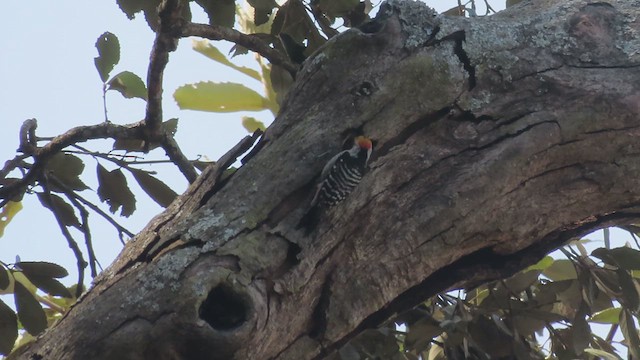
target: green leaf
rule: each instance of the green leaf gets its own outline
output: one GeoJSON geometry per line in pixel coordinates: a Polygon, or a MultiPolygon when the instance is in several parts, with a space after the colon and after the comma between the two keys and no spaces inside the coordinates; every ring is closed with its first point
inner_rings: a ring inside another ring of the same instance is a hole
{"type": "MultiPolygon", "coordinates": [[[[158,26],[159,20],[157,9],[161,2],[161,0],[117,0],[117,4],[130,20],[133,19],[138,12],[143,11],[145,19],[147,23],[152,30],[156,31],[158,26]]],[[[181,15],[182,19],[187,22],[191,21],[191,14],[189,6],[183,6],[181,15]]]]}
{"type": "Polygon", "coordinates": [[[143,0],[116,0],[119,7],[125,14],[129,20],[134,19],[136,13],[143,9],[143,0]]]}
{"type": "Polygon", "coordinates": [[[144,140],[134,139],[125,139],[119,138],[114,141],[113,146],[113,150],[124,150],[128,152],[148,152],[149,148],[145,146],[146,142],[144,140]]]}
{"type": "Polygon", "coordinates": [[[34,275],[37,276],[43,276],[53,278],[62,278],[68,276],[67,270],[61,266],[54,263],[46,262],[25,262],[19,262],[15,264],[26,276],[34,275]]]}
{"type": "Polygon", "coordinates": [[[59,196],[54,194],[38,193],[37,192],[37,196],[42,205],[46,208],[50,210],[59,217],[62,223],[66,226],[73,226],[77,228],[81,227],[80,223],[74,212],[74,208],[69,204],[65,200],[59,196]]]}
{"type": "Polygon", "coordinates": [[[620,313],[620,327],[627,343],[627,346],[632,357],[636,359],[640,359],[640,341],[633,317],[629,310],[626,309],[620,313]]]}
{"type": "Polygon", "coordinates": [[[266,127],[262,122],[258,120],[253,117],[246,116],[242,116],[242,124],[245,129],[250,133],[253,133],[258,130],[265,131],[266,127]]]}
{"type": "Polygon", "coordinates": [[[294,80],[290,73],[281,67],[276,65],[272,65],[269,73],[269,77],[271,85],[272,85],[270,91],[275,92],[275,96],[271,94],[270,98],[274,99],[278,105],[281,105],[286,95],[293,84],[294,80]]]}
{"type": "Polygon", "coordinates": [[[221,51],[211,44],[210,40],[193,40],[192,45],[193,49],[198,52],[219,63],[225,65],[234,69],[256,80],[261,81],[261,77],[259,73],[255,70],[250,68],[236,65],[231,62],[221,51]]]}
{"type": "Polygon", "coordinates": [[[615,354],[607,352],[606,351],[592,348],[588,348],[584,349],[585,354],[586,353],[592,355],[596,358],[607,360],[621,360],[623,359],[619,356],[615,354]]]}
{"type": "Polygon", "coordinates": [[[113,70],[114,66],[119,62],[120,56],[120,47],[118,39],[115,35],[109,32],[106,32],[99,36],[95,44],[99,55],[94,58],[94,62],[103,83],[105,83],[109,77],[109,73],[113,70]]]}
{"type": "Polygon", "coordinates": [[[268,22],[274,8],[279,7],[275,0],[246,0],[254,9],[254,23],[259,26],[268,22]]]}
{"type": "Polygon", "coordinates": [[[627,271],[619,268],[616,272],[620,286],[622,290],[622,299],[617,299],[624,303],[625,307],[626,307],[634,311],[637,311],[640,305],[640,298],[636,287],[635,282],[631,276],[627,271]]]}
{"type": "Polygon", "coordinates": [[[13,218],[23,207],[21,201],[10,201],[0,209],[0,237],[2,237],[4,233],[6,226],[10,223],[13,218]]]}
{"type": "Polygon", "coordinates": [[[540,271],[523,271],[516,274],[509,278],[504,281],[505,285],[511,294],[517,294],[528,289],[538,281],[540,271]]]}
{"type": "Polygon", "coordinates": [[[268,101],[256,92],[240,84],[234,83],[225,83],[201,82],[194,84],[186,85],[177,89],[174,94],[174,98],[181,109],[197,110],[215,112],[254,111],[258,111],[268,109],[267,105],[268,101]]]}
{"type": "Polygon", "coordinates": [[[279,36],[282,44],[290,60],[297,64],[302,64],[307,56],[305,53],[306,48],[303,40],[297,40],[292,36],[287,33],[282,32],[279,36]]]}
{"type": "Polygon", "coordinates": [[[621,308],[616,307],[612,307],[595,313],[590,317],[589,321],[597,323],[608,324],[617,324],[619,323],[621,308]]]}
{"type": "MultiPolygon", "coordinates": [[[[163,131],[172,135],[173,136],[176,134],[177,130],[178,123],[178,119],[176,118],[172,118],[162,123],[161,126],[163,131]]],[[[150,143],[149,141],[147,148],[142,150],[144,150],[149,151],[157,148],[161,146],[162,145],[160,142],[156,141],[151,141],[150,143]]]]}
{"type": "Polygon", "coordinates": [[[409,326],[407,335],[405,339],[405,344],[407,348],[414,349],[420,351],[425,350],[424,345],[427,345],[435,337],[444,332],[444,330],[439,325],[439,323],[430,317],[426,317],[419,320],[415,323],[409,326]]]}
{"type": "Polygon", "coordinates": [[[209,17],[209,24],[231,28],[234,26],[235,22],[236,8],[236,4],[234,0],[196,0],[195,2],[202,7],[209,17]]]}
{"type": "Polygon", "coordinates": [[[119,92],[126,98],[139,98],[147,101],[147,89],[144,83],[140,77],[133,73],[128,71],[125,71],[118,74],[111,79],[108,83],[108,90],[114,90],[119,92]]]}
{"type": "Polygon", "coordinates": [[[543,271],[553,264],[555,260],[550,256],[546,256],[537,263],[529,267],[524,271],[535,270],[543,271]]]}
{"type": "Polygon", "coordinates": [[[112,171],[106,170],[102,165],[98,164],[97,169],[97,176],[99,184],[98,193],[100,200],[107,203],[110,207],[110,211],[114,213],[121,207],[120,215],[127,217],[131,215],[136,209],[135,205],[136,201],[134,195],[129,188],[125,176],[119,168],[112,171]]]}
{"type": "Polygon", "coordinates": [[[129,169],[140,186],[156,203],[163,207],[167,208],[178,195],[171,188],[161,181],[150,175],[145,171],[137,169],[129,169]]]}
{"type": "Polygon", "coordinates": [[[6,267],[0,265],[0,290],[4,290],[5,289],[10,285],[9,270],[5,268],[6,267]]]}
{"type": "MultiPolygon", "coordinates": [[[[162,2],[162,0],[142,0],[143,8],[142,10],[144,14],[145,19],[148,25],[154,32],[158,32],[159,23],[159,19],[158,8],[162,2]]],[[[189,6],[183,6],[183,9],[189,10],[189,6]]],[[[186,17],[184,19],[189,22],[186,17]]]]}
{"type": "Polygon", "coordinates": [[[13,310],[0,299],[0,354],[4,355],[8,355],[13,348],[18,335],[18,328],[17,317],[13,310]]]}
{"type": "Polygon", "coordinates": [[[41,306],[32,293],[28,290],[19,282],[15,282],[14,287],[14,298],[19,320],[27,331],[32,335],[38,335],[46,329],[47,325],[46,315],[41,306]]]}
{"type": "Polygon", "coordinates": [[[177,132],[177,128],[179,120],[178,118],[172,118],[168,120],[167,120],[162,123],[162,127],[164,131],[169,133],[174,136],[177,132]]]}
{"type": "MultiPolygon", "coordinates": [[[[65,186],[70,189],[81,191],[89,188],[79,177],[82,173],[85,166],[82,160],[76,156],[70,154],[58,153],[51,157],[45,166],[45,171],[52,175],[65,186]]],[[[51,190],[57,192],[63,192],[65,191],[54,184],[49,184],[51,190]]]]}
{"type": "Polygon", "coordinates": [[[60,296],[66,298],[72,298],[73,296],[69,291],[63,284],[56,280],[48,276],[30,274],[24,273],[27,277],[36,287],[53,296],[60,296]]]}
{"type": "Polygon", "coordinates": [[[293,38],[297,42],[302,43],[315,28],[315,26],[312,30],[313,22],[303,20],[307,19],[311,21],[304,6],[300,1],[288,1],[279,8],[273,21],[271,29],[271,34],[277,36],[283,34],[287,34],[293,38]]]}
{"type": "Polygon", "coordinates": [[[565,259],[561,259],[555,261],[548,267],[543,271],[543,274],[553,281],[557,281],[575,279],[577,278],[577,274],[575,268],[573,264],[570,260],[565,259]]]}
{"type": "Polygon", "coordinates": [[[594,250],[591,255],[600,259],[607,264],[616,266],[626,270],[640,270],[640,251],[634,249],[629,247],[620,247],[612,249],[600,248],[594,250]]]}
{"type": "Polygon", "coordinates": [[[587,304],[583,302],[580,307],[576,314],[576,316],[573,320],[571,330],[573,349],[575,353],[579,355],[583,353],[584,349],[588,347],[591,341],[592,334],[591,329],[588,322],[586,321],[585,316],[587,314],[588,310],[587,304]]]}

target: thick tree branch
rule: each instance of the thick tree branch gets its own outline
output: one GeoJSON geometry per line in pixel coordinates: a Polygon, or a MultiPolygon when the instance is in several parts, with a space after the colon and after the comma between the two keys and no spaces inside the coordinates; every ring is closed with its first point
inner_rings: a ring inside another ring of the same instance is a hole
{"type": "Polygon", "coordinates": [[[196,179],[198,175],[194,166],[191,162],[182,152],[179,146],[172,135],[169,133],[165,133],[162,139],[163,139],[161,143],[164,150],[169,159],[176,165],[185,177],[189,182],[189,183],[193,183],[196,179]]]}
{"type": "Polygon", "coordinates": [[[18,151],[29,155],[36,149],[37,145],[37,141],[35,131],[37,127],[37,123],[36,119],[29,119],[24,121],[21,127],[20,132],[20,143],[18,149],[18,151]]]}
{"type": "MultiPolygon", "coordinates": [[[[119,125],[105,122],[97,125],[76,127],[54,138],[44,146],[33,150],[34,163],[25,175],[21,179],[11,183],[3,185],[0,189],[0,206],[2,206],[11,199],[24,193],[25,189],[29,186],[33,185],[42,172],[48,159],[66,147],[73,144],[95,139],[145,139],[142,122],[128,125],[119,125]]],[[[18,163],[14,161],[9,165],[14,166],[18,163]]]]}
{"type": "Polygon", "coordinates": [[[159,14],[160,22],[154,43],[151,51],[147,77],[148,96],[147,103],[145,120],[148,131],[151,136],[150,139],[161,131],[162,113],[163,74],[169,59],[169,53],[174,51],[177,48],[178,40],[175,33],[183,21],[180,17],[181,5],[181,0],[169,0],[163,2],[159,14]]]}
{"type": "Polygon", "coordinates": [[[286,70],[294,77],[298,71],[298,67],[290,62],[283,53],[271,47],[256,35],[250,35],[244,34],[234,29],[220,26],[216,26],[204,24],[190,23],[184,25],[181,32],[182,37],[196,36],[213,40],[226,40],[242,46],[259,54],[271,62],[272,64],[280,66],[286,70]]]}
{"type": "Polygon", "coordinates": [[[147,76],[148,96],[145,120],[149,142],[159,141],[169,158],[179,169],[190,183],[194,182],[197,176],[195,168],[181,150],[172,135],[162,129],[162,108],[163,74],[169,59],[169,53],[174,51],[177,47],[179,33],[184,21],[181,17],[183,2],[179,0],[167,0],[162,3],[159,13],[160,22],[150,57],[150,62],[147,76]]]}

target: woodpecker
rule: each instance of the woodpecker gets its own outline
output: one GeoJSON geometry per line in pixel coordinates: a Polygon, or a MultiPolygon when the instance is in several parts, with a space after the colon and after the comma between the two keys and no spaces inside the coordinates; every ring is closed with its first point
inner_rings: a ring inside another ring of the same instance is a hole
{"type": "Polygon", "coordinates": [[[318,219],[320,210],[334,206],[343,200],[358,185],[364,174],[368,160],[372,152],[372,143],[369,138],[362,136],[356,136],[352,147],[339,153],[329,160],[323,169],[317,191],[311,202],[309,211],[302,219],[299,227],[304,226],[309,232],[314,226],[318,219]]]}

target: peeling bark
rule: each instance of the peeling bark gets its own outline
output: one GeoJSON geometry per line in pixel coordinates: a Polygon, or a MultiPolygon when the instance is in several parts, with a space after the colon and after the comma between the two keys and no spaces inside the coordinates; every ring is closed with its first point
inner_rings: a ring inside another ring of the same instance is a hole
{"type": "Polygon", "coordinates": [[[606,225],[628,223],[640,219],[640,141],[640,68],[639,11],[632,2],[529,1],[487,18],[438,17],[420,2],[393,0],[383,5],[375,21],[337,36],[305,62],[277,120],[261,138],[254,156],[230,178],[221,177],[227,160],[208,170],[168,209],[144,229],[71,311],[18,357],[24,359],[323,359],[361,332],[443,290],[470,285],[506,276],[537,260],[571,238],[606,225]],[[312,186],[324,164],[340,147],[345,135],[357,128],[377,141],[367,175],[346,201],[326,213],[316,230],[308,237],[295,228],[312,194],[312,186]]]}

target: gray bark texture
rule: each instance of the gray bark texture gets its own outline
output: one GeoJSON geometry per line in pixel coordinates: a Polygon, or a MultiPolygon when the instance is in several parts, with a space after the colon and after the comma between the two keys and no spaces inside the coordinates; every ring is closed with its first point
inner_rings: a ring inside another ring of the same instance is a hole
{"type": "Polygon", "coordinates": [[[468,286],[505,276],[533,263],[569,239],[599,227],[637,221],[640,210],[640,1],[592,2],[577,0],[526,1],[491,17],[460,18],[436,15],[420,2],[392,0],[383,4],[375,21],[336,36],[305,62],[274,123],[256,145],[253,157],[230,177],[221,176],[229,160],[207,170],[172,206],[153,220],[130,244],[63,319],[17,357],[29,359],[324,359],[362,331],[371,328],[443,290],[468,286]],[[324,213],[317,227],[307,236],[295,227],[305,211],[324,163],[341,148],[345,138],[359,130],[376,141],[368,172],[354,192],[342,203],[324,213]]]}

